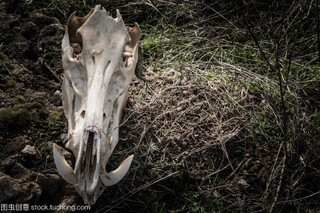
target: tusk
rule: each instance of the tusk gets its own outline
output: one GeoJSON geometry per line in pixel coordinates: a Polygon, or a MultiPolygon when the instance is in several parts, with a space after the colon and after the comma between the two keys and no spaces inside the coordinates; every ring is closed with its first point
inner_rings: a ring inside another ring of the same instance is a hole
{"type": "Polygon", "coordinates": [[[117,17],[115,20],[116,22],[120,22],[118,21],[122,20],[122,17],[118,9],[116,9],[117,17]]]}
{"type": "Polygon", "coordinates": [[[104,173],[100,174],[100,178],[104,185],[107,186],[111,186],[117,183],[125,176],[129,169],[132,162],[133,156],[133,154],[125,159],[117,169],[109,173],[108,173],[104,171],[104,173]]]}
{"type": "Polygon", "coordinates": [[[58,145],[54,144],[53,145],[53,151],[54,161],[60,175],[64,180],[73,185],[75,185],[77,184],[77,180],[74,173],[73,169],[71,167],[67,162],[58,145]]]}

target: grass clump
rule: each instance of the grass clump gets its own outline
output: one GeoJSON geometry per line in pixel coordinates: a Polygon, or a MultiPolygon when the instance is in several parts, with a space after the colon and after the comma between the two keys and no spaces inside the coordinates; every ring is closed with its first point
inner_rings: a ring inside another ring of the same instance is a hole
{"type": "Polygon", "coordinates": [[[42,105],[38,102],[26,102],[28,103],[18,104],[13,107],[14,110],[23,109],[30,110],[34,109],[38,109],[42,108],[42,105]]]}
{"type": "Polygon", "coordinates": [[[25,98],[23,96],[19,95],[18,94],[15,98],[14,103],[19,104],[21,104],[25,102],[25,98]]]}
{"type": "Polygon", "coordinates": [[[31,114],[32,110],[42,108],[42,105],[38,102],[33,102],[21,103],[25,101],[23,97],[21,96],[17,96],[14,101],[18,103],[12,107],[0,109],[0,128],[5,129],[8,131],[17,130],[21,129],[29,125],[31,121],[31,114]]]}
{"type": "Polygon", "coordinates": [[[52,130],[59,130],[65,126],[65,123],[64,116],[63,112],[55,110],[54,110],[50,112],[49,117],[49,128],[52,130]]]}
{"type": "Polygon", "coordinates": [[[52,144],[51,144],[48,142],[42,142],[41,145],[40,143],[38,147],[37,147],[41,154],[44,155],[50,154],[52,150],[52,144]]]}
{"type": "Polygon", "coordinates": [[[23,128],[28,125],[28,124],[30,121],[30,113],[25,109],[20,109],[14,110],[10,108],[4,108],[0,109],[0,128],[8,131],[17,130],[23,128]]]}

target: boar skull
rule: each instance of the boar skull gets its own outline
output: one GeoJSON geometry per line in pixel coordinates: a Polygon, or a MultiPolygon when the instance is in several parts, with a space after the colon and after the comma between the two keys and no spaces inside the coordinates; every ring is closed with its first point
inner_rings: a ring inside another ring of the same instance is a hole
{"type": "Polygon", "coordinates": [[[69,18],[66,31],[62,41],[62,58],[64,73],[64,78],[62,86],[62,95],[64,111],[68,124],[68,141],[64,146],[72,151],[76,160],[74,170],[65,160],[63,148],[55,144],[53,148],[54,160],[59,173],[65,181],[73,185],[81,196],[86,204],[93,205],[107,186],[114,185],[124,177],[130,166],[133,158],[133,154],[125,159],[117,169],[111,172],[106,172],[106,165],[118,141],[121,114],[126,103],[128,95],[128,88],[134,72],[138,58],[138,42],[140,35],[140,30],[137,23],[134,28],[126,27],[118,10],[116,19],[111,18],[105,10],[98,5],[87,15],[83,17],[77,17],[74,12],[69,18]],[[76,42],[82,51],[77,53],[73,47],[76,42]]]}

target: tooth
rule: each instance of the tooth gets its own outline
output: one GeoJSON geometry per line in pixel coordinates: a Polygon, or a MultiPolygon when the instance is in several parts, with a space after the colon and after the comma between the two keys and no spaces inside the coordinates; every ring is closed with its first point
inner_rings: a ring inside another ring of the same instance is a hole
{"type": "Polygon", "coordinates": [[[116,10],[117,16],[117,18],[115,19],[117,22],[121,20],[122,18],[120,13],[118,9],[116,10]]]}
{"type": "Polygon", "coordinates": [[[125,159],[117,169],[109,173],[108,173],[104,171],[101,175],[100,173],[100,178],[104,185],[107,186],[111,186],[117,183],[125,176],[129,169],[132,162],[133,156],[133,154],[125,159]]]}
{"type": "Polygon", "coordinates": [[[77,184],[77,180],[75,176],[74,172],[70,165],[66,161],[64,156],[59,148],[59,146],[55,144],[53,144],[53,151],[54,161],[60,175],[64,180],[73,185],[75,185],[77,184]]]}
{"type": "Polygon", "coordinates": [[[95,134],[94,143],[93,147],[92,148],[92,154],[93,156],[96,155],[97,151],[97,147],[100,143],[99,144],[100,140],[100,134],[95,134]]]}
{"type": "Polygon", "coordinates": [[[132,53],[128,52],[123,52],[122,55],[122,57],[132,57],[134,55],[132,53]]]}

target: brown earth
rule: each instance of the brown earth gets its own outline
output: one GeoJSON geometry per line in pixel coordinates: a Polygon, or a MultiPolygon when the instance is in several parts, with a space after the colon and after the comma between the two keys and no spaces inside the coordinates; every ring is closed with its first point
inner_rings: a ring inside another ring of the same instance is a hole
{"type": "Polygon", "coordinates": [[[7,4],[3,0],[0,4],[0,41],[0,59],[1,63],[0,74],[0,145],[1,149],[0,156],[0,184],[1,190],[0,203],[19,203],[42,204],[61,204],[66,196],[72,204],[79,197],[73,196],[73,187],[68,186],[57,174],[52,159],[52,143],[60,142],[60,136],[65,130],[60,94],[60,81],[53,73],[60,76],[63,72],[60,57],[60,45],[64,29],[56,18],[48,17],[45,10],[35,10],[27,3],[23,1],[14,1],[7,4]],[[36,153],[24,153],[20,152],[29,144],[36,153]],[[74,198],[69,199],[70,195],[74,198]]]}

